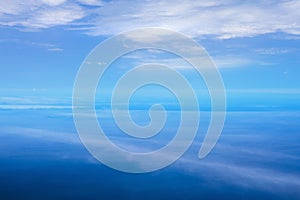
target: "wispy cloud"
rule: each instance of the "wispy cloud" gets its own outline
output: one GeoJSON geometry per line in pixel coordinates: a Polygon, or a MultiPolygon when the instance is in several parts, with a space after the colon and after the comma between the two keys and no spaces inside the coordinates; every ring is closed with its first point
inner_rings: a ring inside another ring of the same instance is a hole
{"type": "Polygon", "coordinates": [[[13,43],[20,44],[33,47],[40,48],[44,49],[48,51],[61,51],[65,50],[58,45],[53,43],[48,43],[34,42],[26,40],[22,40],[14,38],[9,38],[11,39],[4,39],[0,40],[0,43],[13,43]]]}
{"type": "Polygon", "coordinates": [[[26,109],[71,109],[72,107],[73,106],[69,106],[53,105],[0,105],[0,109],[16,110],[21,109],[21,110],[26,109]]]}
{"type": "MultiPolygon", "coordinates": [[[[148,51],[146,52],[136,52],[129,54],[125,56],[124,57],[130,61],[131,59],[137,65],[141,65],[147,63],[157,63],[168,66],[169,67],[174,69],[183,70],[192,70],[193,68],[194,67],[182,58],[176,55],[168,56],[167,57],[165,52],[154,52],[148,51]]],[[[257,66],[270,64],[270,65],[275,63],[267,63],[266,61],[262,61],[257,59],[255,60],[245,56],[246,55],[229,54],[225,55],[218,54],[214,54],[210,57],[214,62],[218,68],[227,68],[247,66],[251,65],[253,66],[257,66]]]]}
{"type": "Polygon", "coordinates": [[[223,39],[237,37],[249,37],[267,33],[282,32],[294,35],[300,35],[300,13],[298,12],[300,8],[300,2],[296,0],[282,1],[251,1],[243,2],[231,0],[219,1],[194,1],[190,0],[182,1],[120,1],[120,0],[105,2],[94,0],[80,0],[76,1],[54,0],[35,1],[31,0],[25,2],[18,0],[13,0],[8,3],[3,1],[0,4],[0,25],[14,27],[31,30],[37,30],[65,24],[68,28],[81,30],[90,35],[110,35],[136,28],[143,27],[161,27],[179,31],[193,37],[211,37],[223,39]]]}
{"type": "Polygon", "coordinates": [[[42,0],[42,2],[51,6],[56,6],[61,4],[65,2],[67,0],[42,0]]]}
{"type": "Polygon", "coordinates": [[[260,49],[257,49],[254,51],[260,54],[269,55],[271,55],[284,54],[289,53],[293,50],[289,49],[275,48],[258,48],[260,49]]]}
{"type": "Polygon", "coordinates": [[[20,28],[23,30],[33,31],[60,25],[67,25],[74,21],[82,18],[86,16],[86,12],[83,7],[75,4],[67,3],[63,3],[66,1],[60,0],[52,0],[38,1],[30,0],[25,2],[18,0],[13,0],[8,3],[3,1],[0,2],[0,25],[2,26],[20,28]]]}
{"type": "Polygon", "coordinates": [[[13,108],[20,109],[43,108],[69,108],[71,104],[71,99],[67,98],[55,98],[40,96],[4,96],[0,97],[0,108],[5,109],[15,109],[13,108]]]}
{"type": "Polygon", "coordinates": [[[135,1],[134,6],[128,6],[133,4],[126,1],[115,1],[105,5],[99,10],[100,16],[96,18],[94,28],[89,31],[89,34],[95,35],[110,34],[114,34],[126,30],[139,27],[145,27],[150,26],[167,28],[182,32],[195,37],[209,35],[213,35],[222,39],[235,37],[252,36],[280,31],[292,34],[300,34],[299,30],[300,26],[299,21],[300,15],[298,11],[300,7],[299,1],[255,1],[243,3],[236,1],[229,0],[225,1],[211,1],[208,3],[205,1],[191,1],[135,1]]]}
{"type": "Polygon", "coordinates": [[[280,94],[299,95],[300,93],[300,89],[281,88],[264,89],[260,88],[262,89],[246,89],[248,90],[243,89],[237,90],[239,89],[228,89],[227,92],[230,93],[257,93],[274,94],[280,94]]]}

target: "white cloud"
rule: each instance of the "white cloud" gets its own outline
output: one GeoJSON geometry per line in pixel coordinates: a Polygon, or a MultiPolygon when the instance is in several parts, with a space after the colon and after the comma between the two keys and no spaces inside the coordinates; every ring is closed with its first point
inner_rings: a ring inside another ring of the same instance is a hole
{"type": "Polygon", "coordinates": [[[74,21],[82,18],[86,16],[85,10],[81,6],[74,4],[66,3],[60,6],[54,6],[59,5],[64,1],[47,0],[47,3],[43,3],[42,1],[34,1],[30,0],[25,3],[19,0],[13,0],[8,3],[0,2],[0,26],[15,27],[24,30],[34,31],[55,26],[62,25],[67,25],[74,21]]]}
{"type": "Polygon", "coordinates": [[[77,29],[85,32],[91,35],[111,35],[131,29],[143,27],[162,27],[181,32],[193,37],[202,37],[211,36],[223,39],[235,37],[249,37],[262,34],[278,32],[283,32],[296,35],[300,35],[300,1],[294,0],[277,1],[273,0],[267,1],[248,1],[244,2],[231,0],[226,0],[221,2],[216,0],[210,1],[195,1],[189,0],[181,1],[177,0],[171,1],[138,1],[120,0],[104,2],[95,0],[79,0],[75,1],[55,0],[49,0],[39,1],[29,0],[25,2],[20,0],[13,0],[8,2],[0,1],[0,25],[5,26],[16,26],[23,29],[36,30],[61,25],[67,25],[71,29],[77,29]]]}
{"type": "Polygon", "coordinates": [[[226,90],[228,94],[229,93],[256,93],[273,94],[283,94],[292,95],[296,95],[300,94],[300,89],[296,89],[282,88],[275,88],[273,89],[250,89],[244,90],[246,89],[241,90],[235,89],[230,90],[226,90]]]}
{"type": "MultiPolygon", "coordinates": [[[[0,110],[1,108],[8,109],[12,109],[15,107],[19,109],[26,108],[54,108],[69,108],[71,103],[71,99],[65,98],[55,98],[40,96],[27,96],[23,97],[7,96],[3,96],[1,97],[0,98],[0,110]]],[[[48,89],[40,88],[33,88],[30,90],[35,92],[39,91],[46,92],[47,90],[48,89]]],[[[22,91],[27,91],[28,93],[28,90],[18,90],[19,92],[22,91]]]]}
{"type": "Polygon", "coordinates": [[[9,1],[9,3],[6,1],[0,1],[0,16],[1,21],[3,21],[9,18],[11,14],[12,15],[15,16],[25,12],[28,8],[29,6],[31,10],[36,10],[34,9],[42,4],[37,1],[29,0],[24,3],[23,1],[19,0],[11,0],[13,1],[9,1]]]}
{"type": "Polygon", "coordinates": [[[215,63],[218,67],[219,68],[229,68],[234,67],[247,66],[251,64],[254,65],[261,65],[260,61],[254,60],[247,58],[236,55],[215,55],[217,56],[212,56],[212,58],[215,63]]]}
{"type": "Polygon", "coordinates": [[[56,6],[61,4],[65,2],[67,0],[42,0],[42,2],[51,6],[56,6]]]}
{"type": "Polygon", "coordinates": [[[30,22],[27,21],[23,23],[28,23],[29,26],[44,28],[58,25],[62,25],[67,24],[75,20],[80,19],[84,16],[84,12],[78,7],[68,7],[66,8],[59,8],[48,10],[44,10],[40,12],[34,17],[32,18],[30,22]]]}
{"type": "Polygon", "coordinates": [[[49,48],[48,51],[63,51],[64,49],[56,47],[52,48],[49,48]]]}
{"type": "Polygon", "coordinates": [[[15,110],[32,109],[70,109],[72,108],[71,104],[70,106],[52,105],[34,105],[31,104],[27,105],[0,105],[0,110],[2,109],[15,110]]]}
{"type": "Polygon", "coordinates": [[[59,25],[64,25],[74,21],[83,17],[84,17],[84,12],[78,7],[71,7],[67,8],[57,8],[50,10],[38,12],[30,21],[24,21],[20,23],[22,23],[26,26],[36,28],[46,28],[59,25]]]}
{"type": "Polygon", "coordinates": [[[59,46],[58,45],[53,43],[49,43],[33,42],[29,40],[23,40],[16,38],[11,38],[7,39],[0,39],[0,43],[13,43],[25,45],[33,47],[40,48],[50,51],[63,51],[64,49],[59,46]]]}
{"type": "Polygon", "coordinates": [[[273,48],[260,48],[258,49],[257,49],[254,51],[260,54],[269,55],[273,55],[282,54],[289,53],[293,50],[289,49],[273,48]]]}
{"type": "MultiPolygon", "coordinates": [[[[164,54],[158,53],[153,54],[141,53],[136,53],[136,51],[134,55],[130,54],[123,56],[128,59],[132,59],[135,64],[138,65],[142,65],[146,63],[148,64],[151,63],[157,63],[165,65],[170,67],[174,69],[183,70],[192,70],[193,66],[180,57],[176,56],[177,57],[167,58],[163,57],[164,54]]],[[[232,55],[228,54],[230,55],[215,55],[211,56],[212,61],[213,61],[218,68],[228,68],[245,66],[249,66],[250,64],[255,65],[260,65],[267,64],[257,60],[255,60],[238,55],[232,55]]]]}
{"type": "Polygon", "coordinates": [[[86,5],[95,6],[102,6],[103,4],[103,2],[99,0],[78,0],[78,2],[86,5]]]}
{"type": "Polygon", "coordinates": [[[214,35],[219,38],[225,38],[249,36],[254,36],[260,34],[270,33],[280,31],[292,34],[300,34],[300,14],[298,11],[300,8],[300,1],[257,1],[243,3],[236,1],[226,0],[222,4],[217,1],[211,1],[208,3],[204,1],[137,1],[133,2],[117,1],[112,2],[105,5],[99,10],[99,17],[96,18],[93,29],[88,32],[92,35],[114,34],[134,28],[141,27],[163,27],[182,32],[191,36],[197,37],[205,35],[214,35]]]}

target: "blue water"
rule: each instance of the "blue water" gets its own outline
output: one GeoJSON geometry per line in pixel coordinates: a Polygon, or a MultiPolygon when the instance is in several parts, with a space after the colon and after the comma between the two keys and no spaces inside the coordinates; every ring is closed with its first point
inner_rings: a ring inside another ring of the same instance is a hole
{"type": "MultiPolygon", "coordinates": [[[[67,108],[55,109],[0,109],[0,199],[143,199],[268,199],[300,199],[300,113],[296,111],[270,111],[228,112],[224,129],[219,141],[214,149],[206,158],[199,160],[197,156],[208,124],[209,116],[208,112],[201,113],[200,127],[196,139],[184,156],[171,165],[158,171],[144,174],[128,174],[111,169],[100,163],[92,157],[81,143],[75,129],[71,109],[67,108]]],[[[164,145],[168,139],[173,137],[178,119],[178,114],[175,110],[170,115],[170,119],[163,130],[164,137],[157,136],[152,142],[143,142],[126,139],[115,126],[110,115],[100,115],[104,112],[99,111],[99,121],[103,123],[104,129],[109,130],[110,138],[123,148],[131,150],[140,150],[154,149],[164,145]]],[[[141,124],[146,124],[149,120],[143,111],[135,111],[132,118],[141,124]]]]}

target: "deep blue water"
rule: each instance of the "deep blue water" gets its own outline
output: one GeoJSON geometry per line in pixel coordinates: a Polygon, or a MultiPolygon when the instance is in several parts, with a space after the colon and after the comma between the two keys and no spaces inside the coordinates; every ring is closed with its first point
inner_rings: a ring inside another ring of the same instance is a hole
{"type": "MultiPolygon", "coordinates": [[[[268,199],[300,199],[300,113],[296,111],[228,112],[224,129],[219,141],[214,149],[206,158],[199,160],[197,156],[208,123],[209,113],[202,113],[199,131],[195,141],[183,157],[171,165],[158,171],[144,174],[128,174],[111,169],[96,161],[87,151],[78,138],[70,109],[1,109],[0,114],[0,199],[142,199],[268,199]]],[[[139,143],[133,140],[124,140],[108,115],[99,115],[99,120],[103,122],[104,129],[109,130],[110,136],[114,141],[124,148],[139,148],[139,145],[148,148],[157,148],[164,144],[165,140],[172,138],[179,114],[174,111],[163,132],[166,137],[157,137],[153,143],[139,143]]],[[[134,117],[139,124],[147,123],[147,117],[142,118],[134,117]]],[[[135,111],[133,116],[148,116],[142,111],[135,111]]]]}

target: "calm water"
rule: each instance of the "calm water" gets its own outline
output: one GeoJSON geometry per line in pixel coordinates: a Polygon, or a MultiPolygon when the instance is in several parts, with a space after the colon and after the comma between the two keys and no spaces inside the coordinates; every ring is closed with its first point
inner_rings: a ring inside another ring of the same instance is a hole
{"type": "MultiPolygon", "coordinates": [[[[236,198],[243,199],[300,199],[300,113],[295,111],[257,112],[228,112],[224,130],[218,143],[214,149],[205,159],[199,160],[197,155],[207,127],[209,117],[209,113],[202,113],[199,131],[195,141],[183,157],[170,166],[155,172],[143,174],[127,174],[109,168],[96,161],[86,150],[78,138],[70,109],[1,109],[0,114],[0,199],[7,199],[118,199],[122,198],[141,199],[232,199],[236,198]]],[[[109,114],[99,111],[99,119],[112,140],[125,149],[136,151],[142,151],[153,150],[167,144],[168,140],[172,138],[177,127],[178,117],[178,112],[172,111],[161,136],[154,137],[151,142],[131,139],[121,133],[115,126],[109,114]]],[[[141,124],[146,124],[149,119],[144,111],[135,111],[132,118],[141,124]]]]}

